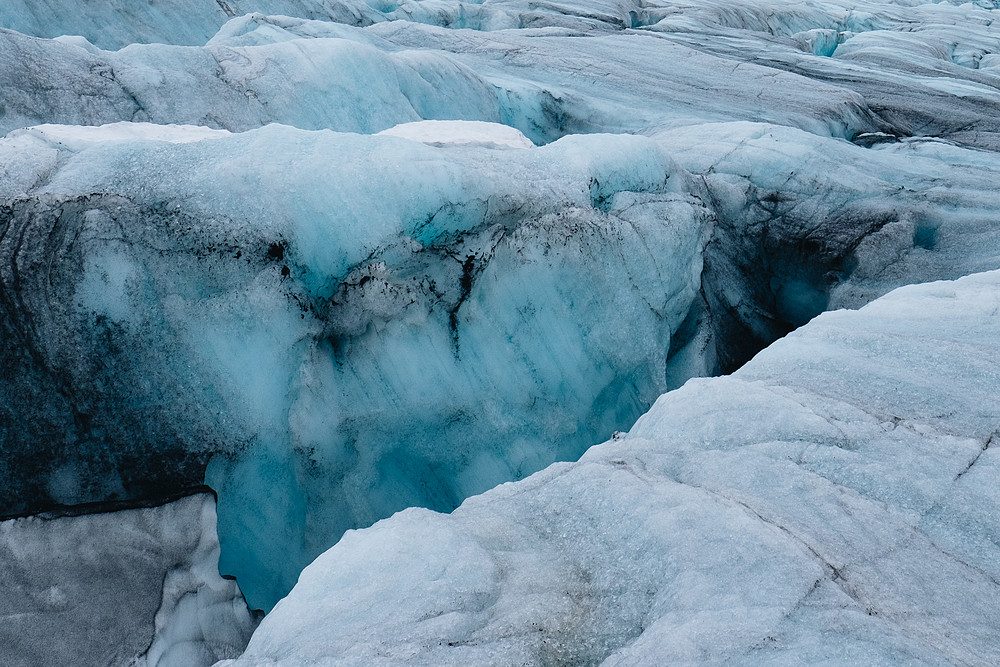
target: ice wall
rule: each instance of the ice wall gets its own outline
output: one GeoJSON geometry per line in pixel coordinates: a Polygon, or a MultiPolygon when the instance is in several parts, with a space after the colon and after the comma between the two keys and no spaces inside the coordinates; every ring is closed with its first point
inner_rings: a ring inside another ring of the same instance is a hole
{"type": "Polygon", "coordinates": [[[994,224],[1000,203],[1000,164],[995,153],[961,149],[943,140],[913,138],[864,148],[785,127],[747,123],[704,124],[654,135],[682,167],[703,177],[704,195],[719,220],[707,251],[703,278],[704,312],[699,315],[702,332],[690,334],[717,362],[706,374],[734,371],[765,346],[828,309],[857,308],[900,285],[938,279],[951,279],[1000,266],[1000,241],[994,224]]]}
{"type": "Polygon", "coordinates": [[[265,618],[242,658],[219,665],[467,665],[471,664],[676,665],[991,665],[1000,659],[996,625],[1000,622],[998,468],[996,456],[1000,272],[899,289],[856,312],[826,313],[773,345],[729,378],[696,379],[662,397],[625,437],[591,448],[578,463],[557,464],[528,478],[469,499],[450,516],[412,508],[365,530],[353,531],[306,569],[294,590],[265,618]]]}
{"type": "Polygon", "coordinates": [[[4,335],[25,345],[5,348],[5,376],[26,379],[9,387],[5,420],[20,414],[23,426],[5,434],[5,510],[148,495],[204,479],[218,492],[223,572],[237,574],[252,606],[269,606],[289,589],[303,566],[350,528],[365,525],[413,504],[448,511],[468,496],[581,453],[598,437],[629,426],[667,386],[664,371],[671,340],[699,291],[702,252],[713,217],[693,194],[688,176],[651,139],[625,136],[568,137],[543,148],[492,148],[463,144],[435,146],[397,137],[311,132],[276,125],[242,134],[128,125],[151,138],[107,141],[116,128],[41,128],[5,138],[0,150],[32,187],[30,198],[11,200],[2,213],[4,335]]]}
{"type": "Polygon", "coordinates": [[[160,506],[115,510],[113,505],[89,507],[90,514],[49,513],[0,522],[0,644],[0,662],[9,667],[36,667],[40,665],[71,665],[84,667],[206,667],[221,659],[240,655],[258,621],[249,611],[235,581],[223,579],[218,574],[219,542],[216,534],[215,497],[203,492],[160,506]]]}

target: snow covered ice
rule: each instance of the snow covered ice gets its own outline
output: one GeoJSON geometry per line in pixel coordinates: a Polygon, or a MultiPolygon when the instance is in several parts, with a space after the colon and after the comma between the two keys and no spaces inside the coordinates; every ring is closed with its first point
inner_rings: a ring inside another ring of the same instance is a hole
{"type": "MultiPolygon", "coordinates": [[[[313,660],[363,664],[663,664],[996,664],[994,595],[990,435],[996,431],[989,308],[1000,263],[1000,31],[995,3],[572,0],[565,2],[414,0],[170,0],[149,4],[7,0],[0,7],[0,509],[7,518],[92,503],[143,504],[207,484],[217,491],[221,573],[235,576],[251,607],[270,610],[318,560],[258,633],[241,664],[313,660]],[[897,287],[963,278],[951,287],[897,287]],[[338,635],[318,630],[335,615],[338,635]],[[591,447],[631,427],[628,438],[591,447]]],[[[191,633],[187,612],[160,624],[149,656],[191,633]]],[[[159,549],[183,549],[176,535],[162,534],[159,549]]],[[[136,582],[135,598],[159,596],[136,582]]]]}
{"type": "Polygon", "coordinates": [[[477,145],[495,148],[501,147],[514,148],[531,148],[535,145],[516,129],[495,123],[480,121],[452,121],[427,120],[417,122],[400,124],[378,133],[379,135],[400,137],[432,145],[477,145]]]}

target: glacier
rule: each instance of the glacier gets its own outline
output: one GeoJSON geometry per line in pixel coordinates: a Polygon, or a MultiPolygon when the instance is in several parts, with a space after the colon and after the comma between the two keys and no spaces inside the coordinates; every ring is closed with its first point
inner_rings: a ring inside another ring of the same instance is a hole
{"type": "Polygon", "coordinates": [[[591,448],[577,463],[563,463],[468,500],[450,515],[410,508],[365,530],[352,531],[305,570],[295,588],[263,621],[242,658],[218,666],[291,665],[791,665],[987,665],[1000,660],[1000,569],[997,453],[1000,271],[903,288],[857,310],[826,313],[777,342],[729,377],[693,380],[660,398],[626,435],[591,448]]]}
{"type": "MultiPolygon", "coordinates": [[[[924,318],[966,376],[944,390],[892,366],[897,351],[922,369],[946,353],[906,327],[846,346],[821,369],[791,341],[828,339],[831,319],[877,333],[906,285],[964,278],[954,289],[987,301],[1000,260],[999,45],[995,3],[726,1],[164,0],[140,7],[118,0],[72,8],[61,0],[8,0],[0,15],[0,518],[155,504],[210,486],[218,495],[219,570],[236,578],[250,608],[269,610],[301,581],[260,630],[244,660],[374,661],[383,644],[388,661],[610,665],[702,659],[791,663],[992,664],[995,647],[976,629],[991,621],[992,585],[947,562],[948,583],[887,584],[896,555],[851,570],[837,553],[894,553],[895,546],[829,534],[797,512],[815,499],[831,518],[915,541],[906,558],[944,564],[938,550],[988,574],[990,514],[963,515],[991,497],[982,458],[947,501],[941,482],[989,440],[990,402],[989,332],[956,342],[960,321],[988,322],[987,310],[949,311],[927,291],[907,313],[924,318]],[[892,511],[844,519],[820,497],[826,488],[753,456],[777,457],[822,426],[785,401],[808,383],[807,411],[849,421],[850,443],[795,464],[892,511]],[[294,610],[308,576],[314,603],[346,619],[342,635],[314,641],[318,626],[294,610]],[[587,530],[576,523],[606,471],[591,467],[607,449],[618,487],[595,497],[620,509],[613,520],[593,507],[587,530]],[[576,542],[564,542],[560,527],[507,497],[513,487],[555,502],[576,542]],[[622,482],[637,456],[660,476],[657,500],[622,482]],[[859,413],[900,414],[929,405],[890,438],[859,413]],[[492,563],[508,538],[522,563],[511,581],[492,563]],[[726,534],[751,565],[709,550],[726,534]],[[420,616],[460,590],[457,612],[420,616]],[[348,570],[364,578],[359,589],[337,588],[348,570]],[[639,556],[612,553],[615,543],[638,544],[639,556]],[[649,554],[671,547],[672,570],[649,554]],[[840,628],[827,645],[818,633],[824,623],[840,628]],[[451,649],[426,643],[446,630],[451,649]],[[723,447],[727,429],[749,439],[723,447]],[[924,621],[902,618],[911,604],[924,621]]],[[[193,649],[201,662],[236,657],[250,626],[233,619],[226,655],[193,649]]],[[[164,638],[189,632],[182,613],[158,630],[164,638]]],[[[161,533],[159,549],[183,549],[174,533],[161,533]]]]}
{"type": "MultiPolygon", "coordinates": [[[[120,127],[60,129],[49,125],[10,133],[0,148],[30,185],[31,198],[14,199],[4,213],[4,284],[25,294],[4,312],[7,331],[32,345],[32,355],[10,348],[3,361],[11,373],[32,379],[11,390],[7,413],[30,415],[29,426],[8,433],[5,465],[40,473],[10,480],[4,491],[7,510],[25,511],[40,499],[64,505],[146,495],[205,481],[218,492],[224,569],[237,574],[251,603],[262,607],[288,591],[302,567],[346,531],[415,504],[450,510],[466,497],[583,452],[597,434],[625,428],[667,388],[664,370],[672,332],[681,326],[699,289],[701,254],[711,228],[711,215],[683,184],[688,178],[651,139],[618,135],[571,136],[538,149],[456,144],[441,147],[395,136],[313,132],[275,125],[241,133],[132,124],[130,131],[152,137],[107,141],[120,127]]],[[[475,124],[471,136],[498,137],[475,124]]],[[[403,125],[402,134],[428,131],[403,125]]]]}

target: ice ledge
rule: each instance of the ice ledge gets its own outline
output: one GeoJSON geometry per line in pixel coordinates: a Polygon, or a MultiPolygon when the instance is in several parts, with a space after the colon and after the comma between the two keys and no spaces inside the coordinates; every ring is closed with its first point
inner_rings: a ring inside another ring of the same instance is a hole
{"type": "Polygon", "coordinates": [[[434,146],[456,145],[522,149],[533,148],[534,144],[521,132],[515,128],[496,123],[480,121],[444,120],[426,120],[417,122],[403,123],[376,134],[399,137],[434,146]]]}

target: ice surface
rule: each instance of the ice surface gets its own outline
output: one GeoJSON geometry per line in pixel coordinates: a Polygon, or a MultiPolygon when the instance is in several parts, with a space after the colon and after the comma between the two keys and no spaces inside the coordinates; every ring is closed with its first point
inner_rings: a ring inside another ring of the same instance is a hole
{"type": "Polygon", "coordinates": [[[988,665],[999,660],[1000,556],[995,538],[999,525],[993,447],[998,422],[1000,271],[901,289],[857,311],[827,313],[775,344],[731,377],[693,380],[660,398],[625,437],[593,448],[577,463],[555,465],[529,478],[469,499],[450,516],[412,508],[344,538],[304,571],[298,584],[262,623],[242,659],[224,665],[452,665],[485,664],[692,665],[988,665]]]}
{"type": "MultiPolygon", "coordinates": [[[[451,510],[465,497],[583,452],[595,440],[631,424],[667,387],[664,372],[669,347],[699,290],[702,251],[713,222],[685,175],[651,139],[619,135],[572,136],[532,150],[503,150],[463,144],[469,137],[527,141],[510,128],[459,125],[458,141],[435,147],[397,137],[311,132],[280,126],[186,143],[126,139],[91,143],[69,137],[109,134],[108,130],[34,129],[10,138],[0,148],[27,175],[19,140],[46,136],[56,167],[42,151],[31,199],[11,202],[5,234],[6,286],[18,280],[26,299],[4,313],[10,335],[37,341],[40,359],[5,353],[11,376],[26,377],[4,407],[10,413],[30,414],[32,427],[9,434],[7,465],[40,472],[7,485],[8,512],[40,493],[61,504],[156,493],[173,484],[206,480],[218,492],[223,571],[237,575],[252,606],[266,608],[291,588],[301,568],[350,528],[366,525],[413,504],[451,510]]],[[[185,131],[162,128],[163,136],[192,137],[185,131]]]]}
{"type": "MultiPolygon", "coordinates": [[[[4,515],[87,501],[168,496],[207,479],[219,492],[224,572],[238,574],[253,606],[267,607],[292,586],[300,569],[348,528],[364,526],[412,504],[447,511],[472,494],[577,455],[633,421],[660,393],[696,376],[733,371],[770,343],[831,308],[861,306],[901,285],[999,269],[1000,37],[996,3],[844,2],[837,0],[611,0],[455,2],[451,0],[158,0],[154,3],[0,2],[0,74],[0,182],[0,475],[4,515]]],[[[869,646],[875,662],[905,663],[912,645],[857,611],[838,620],[845,657],[860,661],[869,646]]],[[[838,612],[840,591],[827,581],[795,614],[808,626],[773,663],[839,659],[816,648],[817,621],[838,612]]],[[[970,542],[947,526],[989,488],[988,481],[939,505],[936,541],[960,554],[992,539],[986,531],[970,542]]],[[[611,647],[635,627],[604,634],[589,620],[594,647],[611,647]]]]}
{"type": "Polygon", "coordinates": [[[401,124],[378,133],[384,136],[395,136],[432,145],[473,145],[500,148],[531,148],[535,145],[515,128],[495,123],[488,123],[480,121],[438,121],[431,120],[401,124]]]}
{"type": "Polygon", "coordinates": [[[82,667],[198,667],[241,654],[256,624],[235,582],[218,575],[219,544],[215,528],[215,502],[211,494],[201,493],[160,506],[80,515],[45,515],[0,521],[0,571],[4,584],[0,592],[0,662],[9,667],[34,667],[38,665],[72,665],[82,667]]]}

